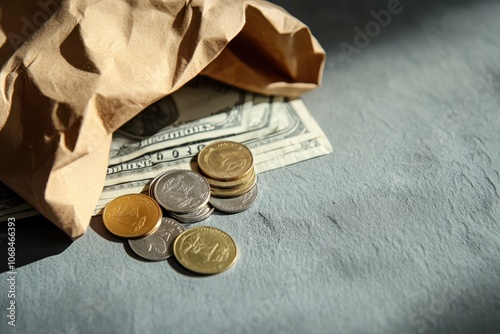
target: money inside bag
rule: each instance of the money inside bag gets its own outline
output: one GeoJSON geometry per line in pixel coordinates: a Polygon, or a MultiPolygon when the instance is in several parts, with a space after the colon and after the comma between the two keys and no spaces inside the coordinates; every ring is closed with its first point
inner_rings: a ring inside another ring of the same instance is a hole
{"type": "Polygon", "coordinates": [[[30,0],[8,1],[1,0],[0,5],[0,60],[2,67],[0,74],[0,180],[75,240],[85,232],[104,185],[112,136],[115,131],[149,105],[174,92],[199,74],[248,91],[269,95],[297,96],[318,86],[321,80],[325,54],[306,26],[278,6],[259,0],[176,1],[168,0],[135,1],[131,0],[30,0]]]}

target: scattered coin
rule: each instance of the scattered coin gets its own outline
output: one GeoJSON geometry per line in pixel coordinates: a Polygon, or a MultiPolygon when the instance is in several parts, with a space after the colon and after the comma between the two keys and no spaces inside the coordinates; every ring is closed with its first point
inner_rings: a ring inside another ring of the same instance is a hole
{"type": "Polygon", "coordinates": [[[237,256],[237,246],[233,239],[226,233],[216,228],[205,226],[201,226],[188,229],[179,235],[174,242],[174,254],[179,263],[187,269],[200,274],[216,274],[225,271],[234,264],[237,256]]]}
{"type": "Polygon", "coordinates": [[[207,146],[200,151],[197,159],[199,167],[204,174],[213,179],[226,181],[239,179],[252,169],[253,165],[253,156],[250,150],[244,145],[239,143],[228,141],[222,141],[207,146]]]}
{"type": "Polygon", "coordinates": [[[145,195],[139,194],[131,194],[118,197],[108,203],[103,212],[103,222],[107,229],[112,233],[117,236],[125,238],[138,238],[147,236],[155,232],[161,223],[162,213],[161,209],[157,203],[151,198],[145,195]]]}
{"type": "Polygon", "coordinates": [[[169,218],[163,217],[159,228],[152,234],[146,237],[138,239],[129,239],[128,242],[132,250],[139,256],[148,260],[157,261],[164,260],[173,255],[173,243],[176,237],[184,231],[185,227],[173,219],[169,218]]]}
{"type": "Polygon", "coordinates": [[[116,198],[107,205],[103,213],[103,222],[110,232],[118,236],[128,238],[131,249],[138,255],[148,260],[157,261],[166,259],[174,254],[180,264],[191,271],[202,274],[217,274],[233,266],[237,256],[237,247],[233,239],[226,233],[216,228],[204,226],[187,229],[178,222],[189,224],[199,222],[208,218],[215,208],[224,213],[237,213],[248,209],[255,201],[258,195],[257,178],[253,164],[252,152],[244,145],[233,142],[225,141],[209,145],[200,152],[197,160],[200,173],[188,170],[171,170],[157,176],[149,183],[148,196],[132,194],[116,198]],[[172,218],[162,218],[162,206],[172,218]]]}
{"type": "Polygon", "coordinates": [[[250,191],[243,195],[237,197],[231,198],[226,198],[210,197],[210,204],[216,209],[222,212],[229,213],[238,213],[247,210],[255,201],[257,197],[258,193],[258,188],[256,183],[250,191]]]}
{"type": "Polygon", "coordinates": [[[203,176],[192,171],[186,170],[173,170],[165,173],[157,180],[154,186],[153,193],[154,197],[159,204],[169,212],[178,213],[190,213],[203,207],[207,204],[210,197],[210,186],[203,176]]]}

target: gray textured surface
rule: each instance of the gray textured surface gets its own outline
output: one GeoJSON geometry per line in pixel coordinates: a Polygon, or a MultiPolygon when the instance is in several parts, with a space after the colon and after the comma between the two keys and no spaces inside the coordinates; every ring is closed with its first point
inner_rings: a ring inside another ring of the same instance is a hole
{"type": "MultiPolygon", "coordinates": [[[[372,19],[369,11],[384,9],[388,2],[348,1],[325,5],[323,1],[280,1],[281,4],[309,25],[329,54],[322,88],[303,97],[335,147],[334,154],[259,175],[260,198],[250,211],[232,216],[214,216],[203,223],[226,230],[238,242],[240,253],[238,264],[227,272],[213,277],[192,277],[179,272],[174,262],[145,263],[127,254],[127,245],[106,234],[96,222],[85,236],[71,245],[55,233],[44,243],[29,235],[31,229],[18,226],[18,237],[25,239],[22,251],[28,264],[19,269],[17,277],[17,333],[439,333],[500,333],[500,39],[500,1],[402,1],[404,10],[361,51],[347,60],[339,49],[340,42],[353,43],[355,25],[361,27],[372,19]],[[37,259],[29,250],[46,250],[37,259]]],[[[7,274],[0,274],[1,334],[14,332],[6,323],[7,274]]]]}

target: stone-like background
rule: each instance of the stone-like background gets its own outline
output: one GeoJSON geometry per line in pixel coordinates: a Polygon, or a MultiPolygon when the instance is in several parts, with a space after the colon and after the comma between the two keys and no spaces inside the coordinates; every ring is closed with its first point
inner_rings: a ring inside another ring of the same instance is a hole
{"type": "Polygon", "coordinates": [[[261,195],[253,209],[235,216],[214,216],[204,223],[226,230],[239,244],[240,256],[237,265],[222,275],[202,278],[183,275],[173,261],[155,263],[141,262],[127,253],[127,246],[105,233],[99,223],[94,223],[85,236],[72,244],[45,220],[17,227],[19,260],[24,264],[17,272],[17,325],[14,331],[6,323],[7,273],[0,274],[1,333],[392,333],[475,333],[500,334],[500,1],[445,1],[401,0],[400,9],[385,27],[376,28],[372,12],[386,9],[390,1],[319,1],[279,0],[279,4],[309,25],[328,54],[322,88],[302,97],[334,146],[334,154],[259,175],[261,195]],[[356,38],[355,27],[364,31],[368,24],[371,36],[367,42],[356,38]]]}

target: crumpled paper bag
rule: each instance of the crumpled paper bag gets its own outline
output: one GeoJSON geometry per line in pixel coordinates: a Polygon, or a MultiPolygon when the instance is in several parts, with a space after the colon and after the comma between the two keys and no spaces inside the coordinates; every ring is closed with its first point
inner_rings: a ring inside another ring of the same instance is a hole
{"type": "Polygon", "coordinates": [[[0,74],[0,179],[75,240],[85,232],[104,183],[112,133],[147,106],[178,89],[199,73],[244,89],[266,94],[296,96],[314,88],[320,83],[325,54],[306,26],[279,7],[264,1],[254,0],[153,0],[147,1],[125,0],[15,0],[0,0],[0,61],[3,65],[0,74]]]}

